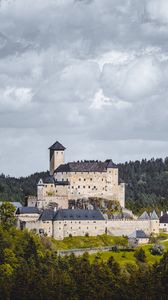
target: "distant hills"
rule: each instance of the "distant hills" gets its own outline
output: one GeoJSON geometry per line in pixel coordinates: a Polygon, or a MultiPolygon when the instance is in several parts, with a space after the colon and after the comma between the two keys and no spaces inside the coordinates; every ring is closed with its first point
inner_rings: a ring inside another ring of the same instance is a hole
{"type": "MultiPolygon", "coordinates": [[[[119,175],[122,181],[126,182],[126,207],[132,209],[136,213],[141,213],[141,211],[145,209],[150,210],[154,208],[157,210],[168,210],[168,157],[163,160],[162,158],[149,160],[143,159],[142,161],[128,162],[122,164],[118,164],[119,171],[119,175]]],[[[3,174],[0,175],[0,201],[21,201],[24,205],[25,197],[29,195],[36,195],[36,185],[39,179],[39,178],[43,178],[49,175],[48,171],[44,172],[38,172],[27,177],[23,177],[17,178],[6,176],[3,174]]]]}

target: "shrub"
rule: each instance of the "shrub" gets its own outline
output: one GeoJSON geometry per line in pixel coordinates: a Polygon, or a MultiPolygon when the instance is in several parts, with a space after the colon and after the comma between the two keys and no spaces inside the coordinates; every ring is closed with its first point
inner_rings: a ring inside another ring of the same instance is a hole
{"type": "Polygon", "coordinates": [[[162,255],[164,251],[164,246],[160,244],[156,244],[152,246],[154,247],[151,248],[151,254],[154,255],[162,255]]]}
{"type": "Polygon", "coordinates": [[[141,262],[145,262],[146,260],[146,256],[145,251],[141,248],[140,248],[136,250],[134,255],[137,260],[137,261],[141,262]]]}

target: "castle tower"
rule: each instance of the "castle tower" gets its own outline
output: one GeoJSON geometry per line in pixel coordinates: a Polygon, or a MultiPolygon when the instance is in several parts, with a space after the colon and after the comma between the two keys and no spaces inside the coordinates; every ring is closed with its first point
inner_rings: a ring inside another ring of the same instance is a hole
{"type": "Polygon", "coordinates": [[[66,148],[61,144],[58,141],[52,145],[49,149],[50,153],[50,173],[51,177],[53,175],[55,170],[59,165],[64,164],[64,152],[66,148]]]}

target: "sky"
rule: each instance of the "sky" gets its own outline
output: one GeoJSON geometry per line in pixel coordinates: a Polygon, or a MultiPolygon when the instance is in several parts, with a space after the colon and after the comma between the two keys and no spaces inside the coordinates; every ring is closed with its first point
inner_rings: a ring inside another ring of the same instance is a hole
{"type": "Polygon", "coordinates": [[[167,157],[168,141],[168,0],[35,0],[0,0],[0,173],[13,176],[26,176],[35,172],[48,170],[49,164],[48,147],[58,140],[67,148],[65,156],[66,161],[93,159],[103,160],[111,158],[117,163],[145,158],[167,157]]]}

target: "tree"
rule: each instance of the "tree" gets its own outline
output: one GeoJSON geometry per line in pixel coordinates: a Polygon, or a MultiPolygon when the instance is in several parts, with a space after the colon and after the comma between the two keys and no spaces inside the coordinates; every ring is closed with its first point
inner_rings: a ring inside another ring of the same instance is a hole
{"type": "Polygon", "coordinates": [[[15,213],[15,208],[12,204],[8,202],[4,202],[0,207],[0,222],[3,228],[8,229],[12,226],[15,225],[16,220],[15,213]]]}
{"type": "Polygon", "coordinates": [[[142,248],[138,248],[140,249],[137,249],[134,255],[137,260],[137,261],[142,262],[144,263],[146,260],[146,256],[145,252],[142,248]]]}
{"type": "Polygon", "coordinates": [[[151,253],[154,255],[162,255],[164,252],[164,246],[160,244],[156,244],[154,245],[153,245],[151,249],[151,253]]]}

